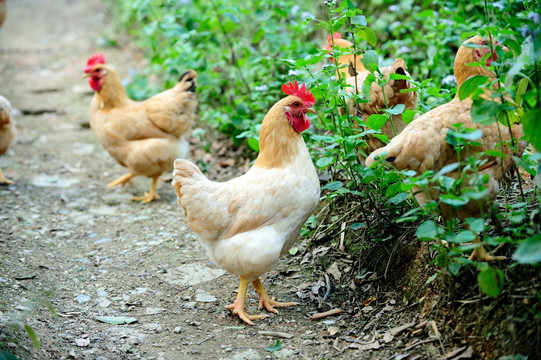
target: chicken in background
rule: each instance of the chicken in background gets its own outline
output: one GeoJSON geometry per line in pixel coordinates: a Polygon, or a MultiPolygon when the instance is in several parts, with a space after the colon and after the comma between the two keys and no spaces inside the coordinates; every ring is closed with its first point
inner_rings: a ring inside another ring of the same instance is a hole
{"type": "Polygon", "coordinates": [[[189,227],[199,235],[211,260],[229,272],[241,278],[236,302],[226,307],[248,324],[253,325],[252,320],[263,318],[265,315],[248,315],[244,309],[248,282],[252,283],[259,296],[259,309],[265,307],[268,311],[278,313],[275,308],[296,305],[292,302],[280,303],[269,297],[259,279],[292,245],[304,223],[317,206],[320,195],[319,179],[301,133],[311,125],[306,113],[313,112],[314,97],[303,84],[300,88],[295,80],[295,84],[283,85],[282,89],[288,96],[276,103],[265,116],[260,131],[260,152],[253,166],[244,175],[226,182],[212,182],[203,175],[197,166],[186,160],[176,160],[174,164],[173,182],[178,204],[183,208],[189,227]]]}
{"type": "MultiPolygon", "coordinates": [[[[15,137],[15,129],[14,124],[11,118],[11,106],[8,100],[4,97],[0,95],[0,156],[7,152],[9,146],[12,142],[15,137]]],[[[13,181],[9,180],[5,178],[0,167],[0,184],[13,184],[13,181]]]]}
{"type": "MultiPolygon", "coordinates": [[[[457,94],[453,100],[426,113],[414,120],[397,136],[384,147],[370,154],[365,163],[370,167],[379,157],[399,170],[413,170],[419,174],[427,170],[433,170],[437,172],[446,166],[458,162],[458,155],[453,146],[446,141],[448,131],[457,123],[463,124],[465,128],[482,129],[482,137],[476,141],[481,145],[469,149],[471,154],[494,149],[499,150],[500,132],[504,142],[511,140],[509,129],[498,122],[485,126],[473,122],[471,115],[472,98],[469,97],[461,101],[457,94]]],[[[513,163],[511,155],[520,156],[527,145],[525,141],[519,140],[516,155],[508,145],[504,147],[505,158],[485,156],[487,162],[479,168],[479,173],[488,175],[487,194],[477,202],[473,200],[458,210],[457,217],[463,221],[469,217],[478,217],[490,206],[497,194],[500,182],[513,163]]],[[[494,80],[495,74],[487,68],[479,66],[470,66],[466,64],[478,62],[491,51],[486,40],[478,35],[465,41],[464,44],[473,44],[479,46],[474,48],[462,45],[457,52],[454,65],[454,71],[458,88],[468,78],[475,75],[484,75],[494,80]]],[[[432,199],[438,201],[440,193],[434,188],[425,193],[417,188],[413,190],[417,201],[422,206],[432,199]]],[[[489,255],[481,245],[471,256],[486,261],[500,260],[504,258],[489,255]]],[[[514,124],[512,128],[512,137],[517,140],[523,137],[522,126],[514,124]]],[[[444,217],[448,219],[452,216],[452,208],[440,202],[440,208],[444,217]]],[[[487,60],[486,65],[489,66],[491,61],[498,59],[495,51],[487,60]]],[[[459,175],[458,170],[445,175],[456,179],[459,175]]]]}
{"type": "Polygon", "coordinates": [[[126,94],[119,75],[112,67],[105,65],[105,59],[102,54],[96,54],[89,58],[84,71],[91,87],[95,92],[90,108],[90,123],[92,130],[104,147],[117,162],[128,169],[129,173],[109,183],[108,187],[125,184],[135,177],[142,175],[152,178],[151,190],[140,197],[133,197],[132,200],[146,203],[159,198],[156,189],[159,176],[165,171],[172,169],[174,160],[179,157],[187,157],[189,153],[189,145],[184,136],[189,132],[194,118],[197,105],[195,93],[196,85],[196,72],[192,70],[183,73],[174,87],[141,102],[131,100],[126,94]]]}
{"type": "MultiPolygon", "coordinates": [[[[404,80],[397,80],[389,79],[390,74],[409,75],[406,70],[404,59],[398,58],[392,65],[380,68],[381,73],[387,82],[383,89],[375,81],[371,85],[369,102],[356,104],[352,98],[348,98],[348,111],[349,115],[356,115],[366,121],[370,115],[382,113],[382,109],[393,107],[399,104],[404,104],[407,109],[415,110],[418,99],[418,95],[416,91],[400,92],[411,87],[410,81],[404,80]]],[[[337,77],[340,76],[344,77],[348,86],[346,90],[349,95],[360,90],[365,80],[370,73],[364,66],[361,61],[363,55],[344,54],[338,58],[337,62],[339,66],[346,65],[345,67],[337,69],[337,77]]],[[[391,139],[402,131],[406,125],[402,119],[402,114],[398,115],[392,115],[392,121],[387,121],[381,129],[381,132],[391,139]]],[[[325,49],[332,53],[334,48],[350,49],[354,47],[350,41],[341,38],[341,34],[336,32],[332,36],[329,35],[325,49]]],[[[371,151],[373,151],[385,145],[381,140],[370,135],[366,141],[371,151]]]]}

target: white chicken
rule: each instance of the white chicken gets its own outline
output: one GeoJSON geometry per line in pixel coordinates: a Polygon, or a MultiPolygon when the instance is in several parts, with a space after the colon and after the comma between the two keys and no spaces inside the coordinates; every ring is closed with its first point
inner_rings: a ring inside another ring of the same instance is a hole
{"type": "Polygon", "coordinates": [[[268,296],[259,279],[262,274],[268,271],[291,246],[297,237],[302,226],[318,204],[320,195],[319,179],[301,133],[309,127],[310,121],[306,114],[313,111],[314,97],[303,84],[300,88],[295,80],[295,84],[283,85],[282,89],[288,96],[275,104],[269,111],[263,120],[260,132],[260,152],[253,167],[244,175],[226,182],[213,182],[207,179],[192,162],[176,159],[173,183],[177,196],[177,202],[183,208],[189,225],[200,237],[211,260],[229,272],[240,277],[240,282],[237,300],[227,307],[248,324],[253,325],[251,320],[260,319],[264,315],[248,315],[244,309],[248,281],[252,283],[259,296],[259,308],[265,307],[268,311],[276,313],[275,307],[291,306],[297,303],[280,303],[268,296]]]}

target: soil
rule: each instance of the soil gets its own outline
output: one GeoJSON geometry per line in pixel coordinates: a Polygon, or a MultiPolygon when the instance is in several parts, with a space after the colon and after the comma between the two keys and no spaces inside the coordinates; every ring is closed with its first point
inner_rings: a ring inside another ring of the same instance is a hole
{"type": "MultiPolygon", "coordinates": [[[[300,302],[296,305],[257,321],[253,327],[245,324],[223,307],[234,301],[239,280],[210,263],[196,237],[182,220],[168,173],[163,175],[158,186],[159,200],[146,205],[129,200],[149,189],[150,179],[138,178],[124,188],[107,189],[106,184],[126,172],[101,146],[88,127],[88,112],[92,92],[81,75],[88,56],[101,51],[125,78],[131,69],[143,69],[146,65],[141,53],[113,29],[112,21],[100,1],[80,0],[20,0],[8,2],[8,16],[0,32],[0,93],[13,103],[19,138],[0,160],[4,174],[16,184],[0,187],[0,350],[23,359],[400,359],[436,358],[456,351],[447,358],[471,358],[472,350],[466,342],[467,333],[453,332],[445,317],[431,316],[432,307],[440,300],[422,285],[435,271],[427,258],[412,262],[420,254],[429,254],[426,248],[411,247],[401,268],[393,264],[391,272],[404,273],[411,266],[416,271],[399,286],[377,272],[361,272],[358,261],[325,243],[309,247],[306,240],[297,243],[297,252],[283,258],[262,280],[268,292],[279,300],[300,302]],[[128,324],[113,324],[96,317],[129,317],[137,320],[128,324]],[[339,308],[344,311],[313,321],[312,315],[339,308]],[[104,36],[116,38],[117,46],[108,48],[104,36]],[[280,341],[281,350],[267,349],[280,341]]],[[[210,141],[210,153],[202,152],[202,144],[193,139],[194,158],[206,161],[211,179],[239,175],[247,166],[249,161],[231,155],[229,142],[218,137],[210,141]]],[[[258,313],[256,293],[250,287],[247,299],[248,313],[258,313]]]]}

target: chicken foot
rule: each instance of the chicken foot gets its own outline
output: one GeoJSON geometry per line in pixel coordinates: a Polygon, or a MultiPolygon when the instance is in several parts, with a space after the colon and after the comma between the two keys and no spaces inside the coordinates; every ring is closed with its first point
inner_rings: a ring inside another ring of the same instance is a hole
{"type": "Polygon", "coordinates": [[[481,245],[477,248],[475,248],[469,258],[472,261],[476,259],[480,261],[490,262],[495,261],[501,261],[506,259],[506,257],[504,256],[494,256],[489,254],[484,247],[481,242],[479,238],[478,237],[472,242],[477,243],[481,245]]]}
{"type": "Polygon", "coordinates": [[[1,169],[0,170],[0,184],[13,184],[14,182],[5,178],[1,169]]]}
{"type": "Polygon", "coordinates": [[[132,197],[131,200],[134,201],[140,201],[144,204],[148,203],[155,199],[159,199],[161,197],[156,193],[157,184],[159,176],[156,176],[152,178],[152,183],[151,188],[149,192],[145,192],[143,196],[136,197],[132,197]]]}
{"type": "Polygon", "coordinates": [[[233,310],[233,315],[238,315],[240,319],[250,325],[254,325],[251,320],[257,320],[266,317],[266,315],[250,315],[246,313],[244,309],[245,303],[246,294],[248,285],[248,279],[241,274],[239,284],[239,288],[236,301],[232,304],[226,306],[227,309],[233,310]]]}
{"type": "Polygon", "coordinates": [[[268,312],[279,313],[274,307],[279,307],[277,308],[283,307],[299,305],[299,303],[293,302],[282,303],[275,301],[275,298],[270,298],[259,279],[253,281],[252,284],[259,296],[259,309],[265,308],[268,312]]]}
{"type": "Polygon", "coordinates": [[[107,186],[109,188],[119,185],[121,185],[123,186],[136,176],[134,174],[129,173],[124,175],[109,183],[107,186]]]}

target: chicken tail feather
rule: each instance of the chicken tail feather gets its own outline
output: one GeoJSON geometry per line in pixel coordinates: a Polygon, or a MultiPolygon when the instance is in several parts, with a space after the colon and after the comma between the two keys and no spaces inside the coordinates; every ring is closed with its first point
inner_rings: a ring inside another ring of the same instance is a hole
{"type": "MultiPolygon", "coordinates": [[[[182,159],[176,159],[174,163],[173,179],[172,184],[174,188],[175,192],[177,196],[177,201],[178,205],[184,208],[181,203],[182,193],[182,187],[184,182],[189,179],[193,179],[194,175],[199,175],[204,178],[204,176],[198,167],[190,161],[182,159]]],[[[186,209],[183,210],[186,212],[186,209]]]]}

